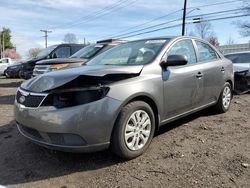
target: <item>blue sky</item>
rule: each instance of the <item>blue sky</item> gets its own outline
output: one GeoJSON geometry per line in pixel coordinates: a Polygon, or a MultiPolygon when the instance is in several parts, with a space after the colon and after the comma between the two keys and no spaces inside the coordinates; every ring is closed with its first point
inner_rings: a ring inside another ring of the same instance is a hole
{"type": "MultiPolygon", "coordinates": [[[[0,27],[6,27],[12,29],[12,41],[17,46],[17,50],[25,57],[29,48],[36,47],[44,47],[44,41],[43,34],[39,29],[49,29],[53,32],[49,34],[48,43],[50,45],[57,43],[61,43],[66,33],[74,33],[77,37],[79,42],[83,42],[84,38],[91,42],[110,36],[113,36],[127,30],[127,29],[175,11],[178,11],[171,15],[142,26],[135,29],[137,29],[158,24],[176,19],[181,18],[182,14],[183,0],[41,0],[37,1],[31,0],[20,0],[16,1],[0,0],[0,27]],[[104,7],[113,6],[112,12],[103,11],[104,7]],[[100,16],[96,18],[96,12],[101,12],[100,16]],[[117,2],[122,3],[117,7],[117,2]]],[[[240,19],[241,21],[248,20],[250,17],[244,17],[227,20],[213,21],[211,22],[213,30],[219,39],[220,44],[225,44],[230,37],[237,43],[243,43],[248,42],[250,38],[245,38],[239,35],[237,27],[231,23],[240,19]]],[[[204,5],[220,2],[231,1],[233,0],[188,0],[188,7],[193,7],[202,6],[198,9],[187,9],[191,12],[189,16],[209,13],[219,11],[234,9],[240,7],[244,4],[240,1],[211,6],[203,6],[204,5]]],[[[180,35],[181,31],[181,27],[177,27],[148,34],[129,38],[129,40],[140,38],[156,36],[176,35],[180,35]]],[[[188,24],[187,29],[188,33],[194,30],[194,24],[188,24]]],[[[162,26],[169,26],[181,23],[179,20],[170,24],[162,26]]],[[[133,31],[128,29],[128,32],[133,31]]]]}

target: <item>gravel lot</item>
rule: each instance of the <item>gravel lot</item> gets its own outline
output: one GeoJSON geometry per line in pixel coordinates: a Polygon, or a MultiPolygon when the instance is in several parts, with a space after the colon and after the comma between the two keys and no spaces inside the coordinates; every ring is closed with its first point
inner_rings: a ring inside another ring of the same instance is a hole
{"type": "Polygon", "coordinates": [[[155,137],[148,150],[144,155],[136,159],[129,161],[123,161],[107,151],[89,154],[75,154],[51,151],[38,146],[30,142],[20,135],[17,130],[13,118],[13,104],[16,87],[20,84],[22,80],[14,79],[6,79],[0,78],[0,180],[0,184],[10,187],[57,187],[61,188],[80,187],[196,187],[250,187],[250,143],[250,94],[235,96],[230,111],[225,114],[215,115],[211,109],[200,112],[169,124],[161,128],[157,136],[155,137]]]}

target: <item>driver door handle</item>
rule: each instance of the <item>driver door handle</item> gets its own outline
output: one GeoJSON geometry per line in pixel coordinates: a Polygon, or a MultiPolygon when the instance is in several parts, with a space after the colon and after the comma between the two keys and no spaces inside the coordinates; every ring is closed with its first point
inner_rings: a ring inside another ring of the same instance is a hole
{"type": "Polygon", "coordinates": [[[199,71],[196,75],[196,78],[202,78],[203,76],[204,75],[200,72],[199,71]]]}

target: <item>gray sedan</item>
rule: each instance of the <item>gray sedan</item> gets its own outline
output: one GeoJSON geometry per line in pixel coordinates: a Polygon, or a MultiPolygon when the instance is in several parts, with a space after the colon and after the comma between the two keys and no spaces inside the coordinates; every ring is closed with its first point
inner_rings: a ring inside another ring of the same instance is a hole
{"type": "Polygon", "coordinates": [[[212,106],[220,113],[224,113],[229,109],[232,96],[233,80],[233,66],[231,61],[226,59],[210,44],[200,39],[188,37],[161,37],[134,41],[119,45],[97,56],[81,67],[57,71],[38,76],[23,83],[17,92],[15,103],[15,117],[19,131],[26,137],[37,144],[53,149],[74,152],[90,152],[110,148],[115,154],[127,159],[132,159],[142,154],[148,147],[151,142],[155,132],[160,126],[197,111],[212,106]]]}

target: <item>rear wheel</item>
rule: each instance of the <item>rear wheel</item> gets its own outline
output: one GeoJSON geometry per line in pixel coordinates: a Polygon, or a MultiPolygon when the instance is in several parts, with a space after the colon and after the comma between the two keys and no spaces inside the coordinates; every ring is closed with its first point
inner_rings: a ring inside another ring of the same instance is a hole
{"type": "Polygon", "coordinates": [[[228,111],[231,103],[232,95],[232,88],[230,84],[231,83],[226,82],[221,93],[218,101],[216,105],[215,104],[215,109],[216,109],[218,113],[224,113],[228,111]]]}
{"type": "Polygon", "coordinates": [[[150,106],[146,103],[142,101],[135,101],[128,104],[124,107],[122,109],[115,125],[111,141],[111,149],[114,153],[123,158],[127,159],[131,159],[136,157],[140,155],[147,149],[151,142],[154,134],[155,128],[155,119],[154,114],[150,106]]]}

